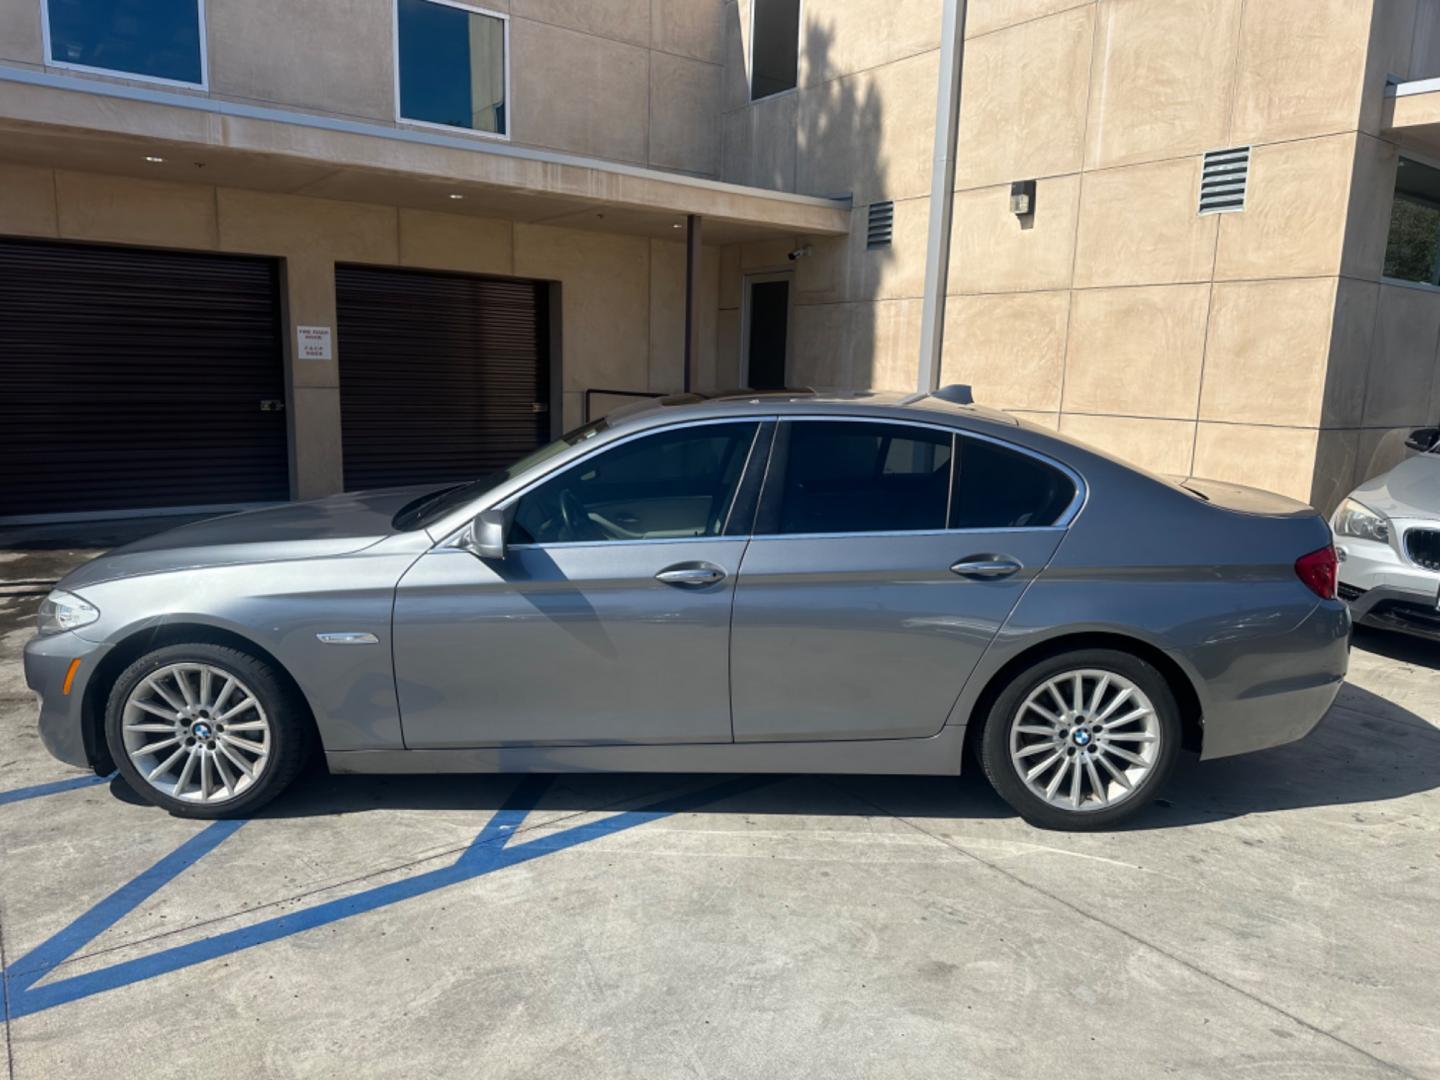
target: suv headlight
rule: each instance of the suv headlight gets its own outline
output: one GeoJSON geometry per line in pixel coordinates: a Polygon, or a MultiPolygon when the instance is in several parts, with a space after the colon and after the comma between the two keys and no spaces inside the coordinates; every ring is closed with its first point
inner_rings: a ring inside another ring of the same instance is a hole
{"type": "Polygon", "coordinates": [[[1389,522],[1384,518],[1352,499],[1346,499],[1337,510],[1334,519],[1334,531],[1338,535],[1365,539],[1388,544],[1390,537],[1389,522]]]}
{"type": "Polygon", "coordinates": [[[40,635],[52,635],[86,626],[96,622],[100,616],[99,609],[75,594],[57,589],[51,591],[41,603],[38,613],[38,627],[40,635]]]}

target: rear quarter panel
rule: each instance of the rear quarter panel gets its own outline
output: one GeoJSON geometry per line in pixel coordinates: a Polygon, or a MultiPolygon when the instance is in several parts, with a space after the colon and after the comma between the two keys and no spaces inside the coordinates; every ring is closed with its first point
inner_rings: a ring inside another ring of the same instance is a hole
{"type": "Polygon", "coordinates": [[[1339,602],[1322,602],[1295,576],[1294,560],[1331,542],[1324,519],[1295,503],[1288,514],[1278,500],[1263,514],[1264,500],[1255,500],[1250,511],[1209,503],[1163,481],[1072,447],[1063,457],[1086,478],[1088,499],[1048,566],[1026,592],[957,702],[950,723],[968,723],[988,683],[1002,668],[1028,649],[1071,634],[1108,633],[1134,638],[1160,649],[1187,675],[1197,693],[1206,724],[1204,757],[1247,750],[1247,732],[1235,730],[1250,705],[1279,695],[1336,686],[1344,671],[1346,621],[1339,602]]]}

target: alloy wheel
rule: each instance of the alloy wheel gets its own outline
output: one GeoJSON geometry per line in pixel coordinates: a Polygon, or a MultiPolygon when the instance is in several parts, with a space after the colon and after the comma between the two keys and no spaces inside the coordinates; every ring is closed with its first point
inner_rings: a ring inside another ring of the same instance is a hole
{"type": "Polygon", "coordinates": [[[1161,757],[1163,733],[1154,705],[1136,683],[1115,672],[1097,669],[1079,669],[1055,674],[1036,687],[1019,706],[1009,732],[1009,759],[1018,777],[1034,795],[1057,809],[1085,813],[1111,808],[1130,800],[1161,757]]]}
{"type": "Polygon", "coordinates": [[[261,778],[270,760],[272,737],[270,720],[256,695],[239,677],[217,666],[199,662],[181,662],[163,666],[145,676],[128,695],[123,708],[121,727],[125,750],[139,775],[156,790],[180,801],[217,804],[238,797],[261,778]]]}

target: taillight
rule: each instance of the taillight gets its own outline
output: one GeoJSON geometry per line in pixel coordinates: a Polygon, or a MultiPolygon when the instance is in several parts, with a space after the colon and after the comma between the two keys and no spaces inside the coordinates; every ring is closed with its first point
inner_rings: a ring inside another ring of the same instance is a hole
{"type": "Polygon", "coordinates": [[[1300,557],[1295,564],[1295,572],[1302,582],[1322,599],[1335,599],[1337,594],[1338,568],[1338,559],[1333,545],[1328,545],[1300,557]]]}

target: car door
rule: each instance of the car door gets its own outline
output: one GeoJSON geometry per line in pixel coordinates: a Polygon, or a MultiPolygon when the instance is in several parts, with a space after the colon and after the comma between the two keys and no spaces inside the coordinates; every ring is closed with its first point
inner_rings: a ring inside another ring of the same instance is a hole
{"type": "Polygon", "coordinates": [[[800,418],[780,424],[754,531],[741,565],[732,626],[732,708],[736,741],[913,738],[938,733],[970,673],[1033,577],[1048,563],[1080,501],[1078,477],[1025,451],[938,427],[880,420],[800,418]]]}
{"type": "Polygon", "coordinates": [[[604,446],[524,489],[506,505],[513,514],[504,559],[484,559],[455,546],[440,545],[417,561],[397,588],[393,630],[396,676],[405,742],[411,748],[730,741],[728,634],[735,578],[748,533],[764,455],[751,462],[756,442],[774,426],[746,420],[692,423],[639,434],[604,446]],[[749,514],[737,505],[740,491],[748,491],[749,514]]]}

